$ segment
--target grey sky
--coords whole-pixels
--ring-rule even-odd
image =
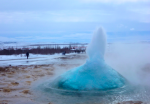
[[[53,40],[57,40],[65,42],[65,38],[75,42],[79,37],[90,39],[92,33],[95,28],[99,26],[103,26],[107,32],[119,32],[142,31],[150,31],[150,0],[0,0],[0,41],[19,41],[34,41],[45,41],[45,39],[50,42],[53,42]]]

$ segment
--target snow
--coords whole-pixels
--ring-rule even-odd
[[[66,54],[65,56],[61,54],[47,55],[35,54],[31,54],[30,53],[29,58],[28,60],[25,54],[20,55],[22,54],[18,55],[0,55],[0,66],[6,66],[10,65],[14,66],[21,65],[36,65],[47,64],[51,64],[55,62],[56,61],[55,58],[61,57],[65,57],[69,55],[75,54],[76,53],[72,53],[70,54]]]
[[[24,54],[20,54],[18,55],[0,55],[0,61],[4,60],[8,60],[21,59],[26,59],[26,55]],[[32,58],[30,59],[35,58],[37,58],[46,57],[50,55],[35,54],[29,54],[29,58]],[[55,55],[51,55],[51,56],[55,56],[60,54],[56,54]]]

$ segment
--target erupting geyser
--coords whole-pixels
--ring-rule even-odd
[[[84,65],[78,67],[68,71],[60,76],[54,81],[53,86],[54,87],[60,89],[70,90],[81,91],[90,91],[107,90],[117,88],[119,88],[125,85],[127,81],[126,80],[123,76],[122,76],[116,71],[105,63],[104,58],[105,49],[106,45],[106,35],[103,29],[102,28],[98,28],[95,32],[92,40],[87,49],[87,53],[89,57]]]

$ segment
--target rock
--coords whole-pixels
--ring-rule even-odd
[[[0,104],[8,104],[8,100],[0,100]]]
[[[5,68],[4,67],[0,67],[0,71],[5,71]]]
[[[144,102],[140,101],[123,101],[125,102],[117,103],[118,104],[142,104]]]
[[[11,89],[9,88],[3,88],[3,92],[11,92]]]
[[[28,90],[23,90],[22,93],[26,94],[30,94],[30,91]]]
[[[31,83],[31,81],[26,81],[26,83],[30,85]]]
[[[38,68],[36,65],[34,68]]]
[[[10,75],[6,76],[9,78],[13,78],[15,76]]]
[[[17,82],[11,82],[12,85],[19,85],[19,83]]]
[[[30,78],[30,76],[26,76],[26,78]]]
[[[14,73],[16,72],[12,71],[10,72]]]
[[[2,76],[6,76],[6,74],[1,74]]]

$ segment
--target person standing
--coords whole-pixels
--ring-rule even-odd
[[[26,52],[27,60],[29,56],[29,52]]]
[[[61,55],[65,55],[66,53],[66,51],[65,51],[61,53],[63,54]]]

